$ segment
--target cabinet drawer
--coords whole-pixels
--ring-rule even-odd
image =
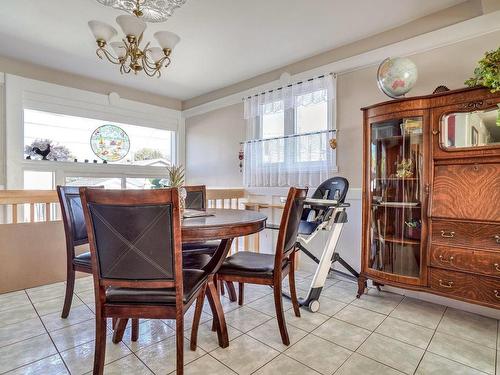
[[[500,250],[500,225],[496,224],[481,224],[440,220],[432,220],[432,243],[436,244],[452,246],[463,246],[483,249]]]
[[[429,282],[431,289],[459,297],[470,299],[478,299],[477,294],[474,290],[474,275],[463,273],[432,268],[430,270]]]
[[[487,275],[500,277],[500,252],[489,252],[485,251],[456,248],[436,245],[432,245],[431,249],[430,260],[431,266],[435,267],[461,271],[465,271]]]
[[[457,297],[466,299],[500,306],[500,282],[496,279],[484,276],[473,275],[459,272],[436,269],[437,268],[430,268],[429,279],[430,288],[435,291]]]
[[[451,218],[469,220],[469,219],[481,221],[500,221],[500,211],[498,207],[498,202],[500,202],[500,163],[487,163],[481,164],[472,164],[440,165],[435,167],[434,172],[434,182],[432,192],[432,217]]]
[[[483,277],[476,276],[476,287],[478,288],[480,297],[481,300],[486,301],[490,303],[496,304],[500,306],[500,281]]]

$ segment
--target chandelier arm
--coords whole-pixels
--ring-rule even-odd
[[[166,56],[165,60],[168,62],[163,66],[166,68],[171,64],[171,60],[170,57]]]
[[[131,70],[125,63],[125,61],[123,65],[122,63],[121,70],[123,69],[123,72],[127,74],[128,74],[132,71]]]
[[[118,65],[122,64],[122,63],[119,58],[114,57],[109,51],[102,47],[101,47],[97,49],[96,53],[99,57],[99,58],[103,59],[101,53],[105,56],[108,61],[116,65]]]
[[[147,66],[148,68],[152,70],[156,70],[158,64],[148,58],[146,54],[145,53],[142,59],[143,65],[143,66]]]
[[[154,70],[150,72],[149,69],[144,68],[143,70],[146,75],[150,77],[154,77],[156,75],[157,71],[155,70]]]

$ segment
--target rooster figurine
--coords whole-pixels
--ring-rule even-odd
[[[51,152],[51,148],[50,144],[47,144],[47,147],[43,151],[39,149],[41,148],[35,147],[33,147],[32,150],[33,153],[37,154],[42,156],[42,160],[48,160],[47,157],[50,153]]]

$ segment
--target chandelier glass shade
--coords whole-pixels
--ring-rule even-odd
[[[117,30],[112,26],[100,21],[93,20],[88,22],[89,27],[95,38],[98,47],[96,51],[99,58],[105,58],[112,63],[120,66],[120,72],[128,74],[132,72],[136,74],[142,71],[149,76],[161,77],[161,68],[169,66],[171,62],[170,58],[172,51],[180,40],[179,36],[169,31],[159,31],[153,34],[160,47],[152,47],[148,41],[142,49],[141,45],[143,36],[147,26],[142,16],[143,10],[142,5],[152,3],[159,5],[162,1],[135,0],[97,0],[101,3],[108,5],[112,5],[112,3],[129,4],[135,4],[135,8],[134,15],[121,15],[116,18],[117,23],[123,32],[124,36],[120,41],[112,41],[118,34]],[[186,0],[174,0],[175,3],[184,3]],[[163,1],[165,3],[173,1]]]

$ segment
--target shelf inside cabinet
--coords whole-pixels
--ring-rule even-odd
[[[420,203],[415,203],[395,202],[386,202],[382,203],[372,203],[372,207],[379,207],[398,208],[417,209],[421,209]]]
[[[404,238],[392,236],[393,235],[387,235],[383,237],[378,236],[377,234],[375,237],[376,240],[381,241],[396,243],[400,244],[415,245],[420,245],[420,241],[418,240]]]
[[[393,177],[387,177],[383,178],[384,177],[380,178],[375,178],[375,180],[380,181],[419,181],[419,178],[411,178]]]
[[[372,142],[399,142],[403,140],[410,140],[412,136],[413,137],[419,137],[424,135],[421,133],[414,133],[412,134],[398,135],[383,137],[373,139]]]

